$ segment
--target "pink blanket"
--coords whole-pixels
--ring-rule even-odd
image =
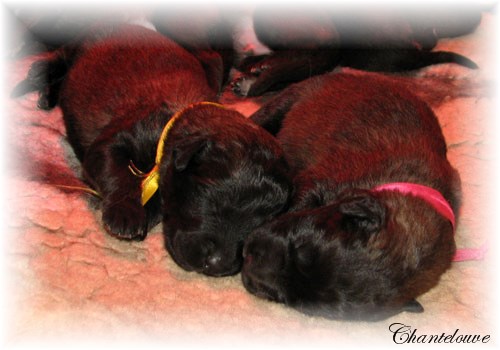
[[[377,323],[357,323],[334,321],[305,316],[281,305],[258,299],[244,291],[239,275],[228,278],[211,278],[184,271],[176,266],[164,249],[161,228],[157,225],[144,242],[123,242],[108,236],[101,227],[101,213],[95,200],[86,194],[60,190],[52,183],[79,184],[79,165],[66,140],[60,109],[47,112],[36,109],[37,95],[33,93],[17,99],[4,96],[8,162],[4,174],[6,193],[5,219],[8,229],[3,236],[6,267],[4,292],[5,340],[8,345],[116,345],[187,345],[239,347],[242,343],[272,346],[326,346],[330,348],[343,344],[360,346],[389,345],[395,342],[394,323],[404,324],[416,331],[415,335],[452,334],[458,329],[454,339],[461,334],[491,335],[490,345],[494,342],[493,264],[496,253],[492,247],[483,261],[454,263],[435,288],[418,299],[426,310],[421,314],[401,314]],[[492,143],[498,136],[493,133],[495,100],[492,89],[496,66],[493,62],[494,15],[485,13],[480,27],[471,35],[442,41],[437,48],[451,50],[473,59],[481,68],[474,70],[448,64],[425,68],[416,76],[395,77],[428,101],[440,120],[449,148],[449,160],[460,172],[463,185],[463,204],[457,224],[456,238],[458,247],[476,247],[486,242],[493,243],[494,232],[493,191],[491,184],[496,182],[492,174],[494,155]],[[16,83],[23,79],[36,56],[6,62],[7,73],[4,95],[8,94]],[[224,103],[249,115],[261,100],[242,101],[225,93]]]

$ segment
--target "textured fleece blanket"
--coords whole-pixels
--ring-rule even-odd
[[[54,184],[81,185],[78,163],[67,142],[60,109],[46,112],[36,109],[37,94],[33,93],[12,100],[8,95],[15,84],[24,78],[35,56],[7,61],[4,95],[4,138],[7,142],[7,163],[3,173],[6,190],[4,216],[7,229],[2,235],[5,261],[3,295],[4,337],[2,346],[28,345],[35,348],[47,345],[98,346],[103,345],[177,347],[185,345],[235,347],[255,344],[280,347],[322,346],[332,348],[342,345],[369,347],[390,345],[397,341],[411,340],[411,335],[446,335],[475,334],[491,337],[488,344],[499,344],[495,332],[494,263],[495,259],[494,236],[493,185],[494,151],[492,144],[496,136],[493,132],[495,113],[494,81],[495,77],[494,53],[495,15],[486,12],[478,29],[471,35],[441,41],[438,48],[463,54],[478,63],[480,70],[473,70],[450,64],[428,67],[415,74],[393,76],[401,83],[407,85],[430,104],[438,117],[449,147],[449,160],[460,171],[463,187],[463,202],[456,232],[457,247],[478,247],[485,244],[490,248],[483,260],[455,263],[435,288],[419,298],[426,311],[420,315],[403,313],[376,323],[334,321],[306,316],[284,306],[258,299],[245,291],[238,275],[227,278],[211,278],[179,269],[165,250],[160,226],[155,227],[144,242],[124,242],[108,236],[102,228],[98,201],[85,193],[64,191]],[[243,100],[225,93],[223,102],[249,116],[263,99]],[[409,326],[396,335],[392,331],[401,328],[393,323]]]

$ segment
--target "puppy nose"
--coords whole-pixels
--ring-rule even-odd
[[[217,276],[221,275],[226,274],[228,268],[226,263],[222,255],[219,251],[211,251],[205,258],[204,263],[203,272],[208,275]]]
[[[203,273],[210,276],[214,276],[218,277],[223,276],[232,275],[238,272],[241,268],[242,263],[241,259],[232,259],[225,255],[221,252],[216,251],[206,256],[204,265],[203,269]]]
[[[222,260],[222,256],[218,253],[211,253],[206,259],[206,267],[210,269],[214,269],[216,270],[219,265],[220,265]]]

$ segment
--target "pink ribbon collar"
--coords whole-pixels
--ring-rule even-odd
[[[378,192],[381,191],[398,191],[404,194],[410,194],[424,200],[428,203],[439,213],[444,217],[449,220],[452,225],[453,229],[455,229],[455,216],[453,211],[447,200],[443,196],[440,192],[427,186],[411,183],[400,182],[398,183],[391,183],[385,184],[375,187],[372,191]]]
[[[449,220],[449,221],[455,231],[455,215],[450,205],[440,192],[427,186],[411,183],[400,182],[398,183],[390,183],[377,186],[371,190],[375,192],[386,191],[397,191],[405,194],[409,194],[422,199],[428,203],[440,214],[444,217]],[[453,261],[482,260],[486,251],[486,245],[484,245],[480,248],[476,249],[458,249],[455,254]]]

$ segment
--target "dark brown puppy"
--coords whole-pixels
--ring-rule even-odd
[[[413,299],[435,286],[444,271],[449,268],[455,249],[452,224],[424,199],[394,190],[374,191],[377,186],[398,182],[424,185],[439,191],[456,213],[459,204],[460,186],[459,176],[446,159],[447,148],[438,121],[429,107],[406,90],[396,87],[384,76],[373,74],[354,75],[339,73],[317,77],[290,87],[254,114],[253,120],[275,134],[282,145],[293,174],[296,187],[290,212],[255,230],[245,242],[242,278],[245,286],[251,293],[292,306],[304,312],[318,314],[332,318],[363,319],[379,319],[404,310],[421,312],[421,306]]]
[[[330,71],[337,66],[349,67],[367,71],[386,72],[406,72],[441,63],[453,63],[476,69],[476,64],[469,59],[454,52],[440,51],[431,51],[441,37],[466,34],[473,31],[481,20],[481,5],[459,8],[455,6],[418,6],[413,8],[380,4],[372,8],[352,8],[341,6],[290,6],[285,9],[267,4],[258,5],[254,13],[253,22],[257,38],[274,52],[257,58],[249,57],[239,68],[243,74],[232,82],[233,92],[246,96],[259,96],[267,91],[279,89],[288,84]]]
[[[238,272],[242,263],[241,253],[243,240],[250,231],[283,210],[287,202],[290,185],[282,151],[277,142],[266,132],[238,113],[214,104],[200,104],[201,101],[213,101],[218,93],[208,85],[205,72],[197,59],[175,43],[158,33],[138,26],[124,25],[96,32],[74,48],[72,56],[64,56],[68,49],[61,53],[55,61],[45,62],[50,71],[58,71],[52,66],[68,64],[70,68],[59,84],[58,93],[69,141],[82,164],[85,179],[102,197],[102,217],[104,226],[113,235],[123,239],[144,239],[149,228],[162,220],[167,250],[181,267],[211,275],[226,275]],[[159,190],[144,206],[141,202],[141,177],[138,170],[147,173],[155,164],[155,156],[161,133],[166,124],[176,113],[180,114],[166,138],[159,167]]]

